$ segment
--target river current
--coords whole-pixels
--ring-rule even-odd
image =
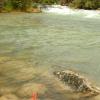
[[[57,10],[55,11],[53,7],[52,9],[48,8],[49,9],[45,9],[43,13],[34,14],[32,13],[18,13],[14,12],[10,13],[4,13],[0,14],[0,100],[31,100],[32,93],[38,93],[38,99],[41,100],[67,100],[65,99],[72,100],[80,100],[82,99],[78,99],[74,96],[72,97],[73,94],[68,94],[65,88],[67,86],[62,86],[62,83],[61,83],[53,77],[52,72],[56,70],[62,70],[71,69],[77,71],[81,73],[87,77],[96,85],[100,86],[100,30],[100,13],[98,10],[97,13],[94,11],[86,11],[82,10],[72,11],[76,13],[64,13],[66,12],[57,13],[57,12],[61,11],[61,9],[58,11],[58,8],[54,8]],[[99,96],[96,100],[100,100]]]

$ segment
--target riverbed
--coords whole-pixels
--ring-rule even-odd
[[[1,13],[0,16],[0,100],[14,100],[31,100],[32,94],[33,93],[38,93],[38,100],[67,100],[65,99],[72,100],[79,100],[76,96],[71,93],[70,93],[66,90],[66,86],[65,86],[57,80],[55,78],[52,73],[53,71],[58,70],[62,70],[71,69],[76,71],[80,73],[90,79],[95,85],[100,86],[100,30],[100,14],[98,13],[91,17],[87,16],[85,12],[78,11],[78,13],[69,13],[65,14],[53,12],[47,9],[42,13],[35,14],[31,13]],[[95,99],[98,100],[100,99],[99,97]],[[93,11],[92,14],[93,15]]]

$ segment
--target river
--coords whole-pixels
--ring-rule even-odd
[[[85,11],[83,10],[71,11],[75,13],[64,12],[58,13],[60,11],[56,8],[56,12],[53,7],[51,10],[50,8],[45,10],[43,11],[45,12],[36,14],[30,13],[19,13],[15,12],[9,13],[1,13],[0,16],[0,100],[31,100],[32,93],[36,92],[37,93],[38,91],[38,100],[66,100],[68,97],[68,100],[78,100],[71,96],[74,94],[70,94],[66,93],[66,89],[58,81],[53,78],[52,72],[56,70],[62,70],[71,69],[77,71],[81,73],[87,77],[96,85],[100,86],[100,30],[100,14],[98,10],[96,14],[95,12],[97,11]],[[99,100],[100,98],[98,99],[95,100]]]

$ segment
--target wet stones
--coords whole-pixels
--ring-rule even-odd
[[[99,94],[100,93],[100,89],[99,91],[96,87],[93,87],[89,81],[85,78],[77,73],[69,70],[65,70],[67,71],[56,71],[53,73],[57,78],[58,76],[58,79],[64,83],[64,84],[70,86],[68,87],[72,88],[72,90],[79,93],[86,94],[88,93],[88,96],[95,96]]]
[[[17,96],[13,94],[6,94],[2,96],[1,95],[0,100],[19,100]]]
[[[0,94],[1,96],[6,94],[10,94],[14,92],[13,88],[7,87],[1,87],[0,90]]]
[[[18,98],[14,93],[16,89],[14,88],[3,86],[5,87],[0,87],[0,100],[20,100]]]

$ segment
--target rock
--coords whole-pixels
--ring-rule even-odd
[[[15,91],[11,88],[7,87],[3,87],[1,88],[0,89],[0,95],[9,94]]]
[[[35,13],[40,13],[42,11],[38,8],[33,8],[32,12]]]
[[[14,81],[15,82],[27,81],[32,79],[36,76],[34,75],[38,72],[37,71],[36,72],[37,68],[33,68],[33,66],[27,64],[23,61],[15,60],[11,61],[13,60],[6,62],[1,65],[3,66],[0,66],[0,75],[2,72],[2,77],[1,78],[4,76],[4,78],[5,76],[7,80],[2,80],[6,82],[7,85],[7,83],[9,78],[14,79],[11,81],[9,81],[9,85],[11,83],[12,85]],[[2,81],[0,78],[1,83]],[[13,73],[12,71],[13,69]]]
[[[13,94],[6,94],[2,96],[1,95],[0,100],[20,100],[17,98],[18,97]]]
[[[100,10],[100,8],[96,9],[99,10]]]
[[[10,58],[5,56],[1,56],[3,57],[0,57],[0,62],[1,64],[7,61],[9,61]]]
[[[100,94],[100,89],[96,87],[93,86],[92,83],[91,83],[84,77],[75,72],[70,70],[65,70],[67,71],[55,71],[54,74],[57,78],[58,76],[58,80],[59,79],[64,83],[66,84],[64,85],[67,85],[72,88],[72,90],[78,93],[79,93],[83,94],[80,96],[85,97],[91,97],[96,96]]]
[[[30,8],[29,10],[28,8],[26,12],[33,13],[40,13],[41,11],[41,9],[37,8]]]
[[[16,94],[21,97],[32,97],[32,95],[33,93],[44,94],[46,91],[47,90],[45,86],[41,84],[35,83],[29,83],[25,84],[17,90]]]

